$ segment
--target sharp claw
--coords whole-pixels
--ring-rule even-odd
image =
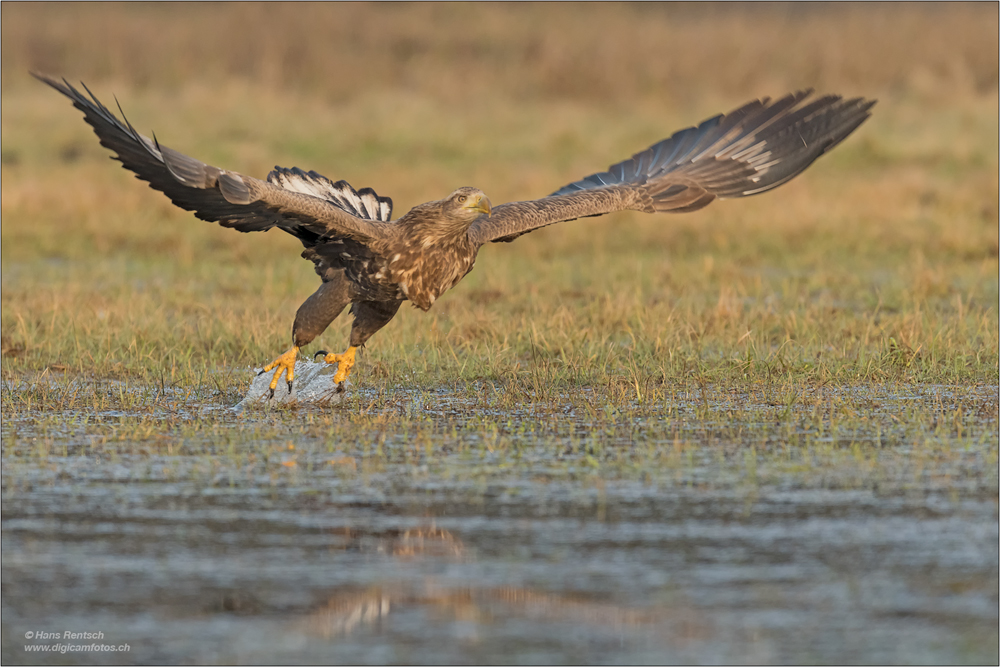
[[[258,376],[270,371],[276,369],[271,381],[269,389],[269,398],[273,400],[276,387],[282,375],[286,377],[289,393],[291,395],[294,373],[295,361],[299,351],[298,345],[291,348],[269,364],[258,374]]]
[[[355,364],[355,357],[358,347],[356,346],[350,346],[344,353],[338,354],[329,354],[324,350],[318,351],[314,356],[314,362],[320,355],[324,355],[324,361],[328,364],[337,364],[337,371],[333,378],[333,382],[342,385],[349,375],[351,370]]]

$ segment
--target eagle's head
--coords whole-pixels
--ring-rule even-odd
[[[400,219],[398,224],[403,228],[424,248],[444,243],[451,243],[464,239],[471,225],[484,214],[490,215],[492,207],[490,201],[481,190],[471,187],[462,187],[450,194],[447,198],[418,205]]]
[[[464,223],[466,228],[483,214],[491,215],[491,202],[482,191],[473,187],[462,187],[453,192],[443,203],[442,212],[445,217],[460,223]]]

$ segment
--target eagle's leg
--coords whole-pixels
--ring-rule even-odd
[[[324,359],[325,363],[338,363],[338,368],[333,381],[339,384],[346,380],[354,366],[357,349],[363,346],[366,341],[393,318],[399,308],[401,301],[357,301],[352,304],[351,311],[355,317],[350,336],[350,345],[344,353],[338,354],[320,352],[316,355],[325,354]]]
[[[294,376],[294,367],[299,349],[310,342],[324,331],[335,318],[339,315],[350,300],[348,293],[348,284],[341,271],[333,280],[324,283],[299,307],[293,326],[293,347],[265,367],[261,373],[277,368],[270,384],[270,397],[272,397],[282,374],[286,374],[289,393],[291,393]]]

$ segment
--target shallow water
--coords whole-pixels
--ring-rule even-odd
[[[283,376],[272,391],[269,389],[274,373],[264,373],[262,369],[254,369],[255,374],[243,398],[233,409],[239,411],[261,407],[269,407],[295,405],[333,406],[341,403],[347,389],[350,385],[349,381],[337,384],[332,381],[340,365],[313,362],[307,359],[299,359],[295,365],[292,386],[288,385],[287,376]]]
[[[208,434],[180,438],[175,450],[95,444],[93,432],[70,425],[54,437],[52,428],[6,420],[4,465],[2,658],[5,663],[946,663],[997,662],[998,545],[995,386],[952,397],[946,388],[907,387],[882,393],[870,413],[886,415],[875,437],[860,427],[817,436],[801,447],[813,460],[805,467],[797,456],[756,453],[719,426],[727,405],[716,404],[708,418],[677,417],[672,445],[650,412],[626,416],[579,441],[533,413],[530,403],[503,416],[510,439],[499,443],[463,430],[454,419],[490,421],[499,412],[447,394],[397,397],[391,411],[424,414],[413,421],[359,424],[336,422],[328,434],[304,433],[292,448],[272,442],[266,463],[240,458],[251,443],[222,446],[209,441],[226,431],[303,422],[310,412],[231,411],[192,403],[186,409],[219,416]],[[976,431],[927,433],[891,429],[912,402],[968,402],[973,395],[987,407]],[[126,653],[25,653],[26,632],[104,632],[104,643],[130,646]],[[687,445],[677,457],[647,459],[639,468],[610,465],[594,446],[671,449],[679,436]],[[780,432],[765,424],[744,425],[755,448],[781,450]],[[848,430],[853,440],[875,442],[871,456],[840,454]],[[585,428],[578,405],[568,401],[557,413]],[[44,456],[32,454],[31,442],[49,439]],[[349,403],[332,410],[358,410]]]

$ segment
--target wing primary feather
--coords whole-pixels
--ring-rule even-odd
[[[155,136],[152,140],[138,133],[115,98],[122,120],[110,111],[84,83],[80,84],[85,93],[78,90],[66,80],[32,72],[33,76],[69,98],[95,132],[102,146],[112,150],[114,158],[153,188],[164,193],[177,207],[194,212],[196,217],[244,232],[264,231],[276,226],[297,237],[307,246],[318,237],[317,229],[324,233],[337,229],[358,239],[372,238],[384,233],[380,228],[351,215],[341,207],[328,206],[333,202],[316,203],[293,198],[275,204],[267,200],[271,195],[261,182],[213,167],[162,145]]]
[[[700,209],[717,198],[729,198],[759,194],[789,181],[854,131],[868,118],[875,101],[858,98],[846,100],[837,95],[824,95],[810,99],[812,89],[794,92],[775,100],[765,97],[749,102],[727,114],[714,116],[695,126],[685,128],[601,172],[591,174],[558,189],[549,196],[532,202],[516,202],[496,207],[491,218],[480,218],[469,230],[475,242],[508,241],[530,231],[557,222],[623,210],[685,212]]]

